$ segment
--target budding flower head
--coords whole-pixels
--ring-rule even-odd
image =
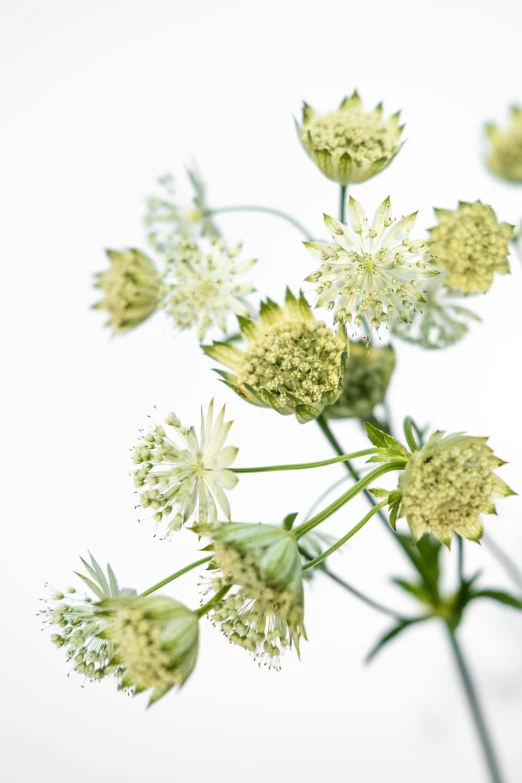
[[[473,203],[459,202],[457,210],[435,209],[438,224],[429,230],[433,244],[432,251],[436,257],[436,265],[446,272],[444,283],[449,290],[467,295],[487,292],[492,285],[494,272],[505,274],[509,272],[508,258],[509,250],[509,242],[513,234],[513,226],[506,223],[499,223],[492,208],[477,201]]]
[[[440,431],[433,434],[422,448],[413,452],[400,479],[400,489],[402,493],[400,516],[406,516],[413,537],[416,541],[425,533],[432,533],[449,548],[453,531],[464,538],[479,542],[483,534],[482,513],[496,514],[496,508],[491,499],[515,494],[502,479],[494,473],[495,469],[504,464],[487,445],[487,438],[467,436],[459,433],[448,435]]]
[[[203,339],[207,330],[216,323],[225,332],[227,315],[231,314],[248,316],[248,309],[243,298],[255,290],[253,286],[239,280],[255,263],[255,259],[244,261],[237,261],[242,246],[227,249],[220,240],[215,239],[206,250],[203,245],[187,241],[179,243],[169,259],[166,280],[167,293],[166,298],[168,312],[180,329],[186,329],[196,326],[199,340]]]
[[[199,620],[197,614],[172,598],[153,595],[104,600],[100,605],[100,612],[108,620],[104,634],[114,649],[114,661],[124,669],[119,688],[128,688],[135,694],[152,689],[149,706],[174,687],[183,685],[194,669],[197,658],[199,637]]]
[[[387,120],[383,118],[382,104],[369,112],[364,112],[359,94],[355,90],[352,96],[344,99],[337,110],[323,115],[318,114],[307,104],[303,103],[302,125],[296,124],[299,137],[306,152],[328,178],[344,185],[363,182],[381,171],[389,165],[401,148],[400,138],[404,126],[399,125],[399,112]]]
[[[491,123],[486,126],[486,133],[490,146],[486,159],[486,163],[491,171],[500,178],[515,183],[522,183],[522,106],[511,106],[511,125],[503,130]]]
[[[140,324],[155,312],[162,298],[162,277],[150,259],[139,250],[131,249],[123,251],[106,250],[112,265],[108,272],[98,273],[96,286],[104,293],[104,299],[94,305],[95,309],[107,310],[110,316],[108,324],[115,333],[122,333],[132,329]]]
[[[305,279],[316,284],[318,296],[316,307],[326,307],[333,312],[336,323],[353,323],[357,328],[367,320],[371,328],[377,328],[391,318],[410,321],[415,308],[425,300],[419,287],[424,280],[437,274],[426,251],[431,243],[423,240],[410,240],[409,235],[415,224],[416,212],[396,222],[392,219],[390,199],[386,198],[378,208],[371,226],[359,202],[350,197],[348,207],[349,224],[344,224],[325,214],[325,225],[332,234],[335,243],[304,242],[311,253],[321,260],[321,267]]]
[[[291,531],[267,524],[217,523],[212,525],[198,525],[193,528],[200,535],[210,538],[213,552],[211,589],[217,591],[224,585],[232,585],[231,591],[213,607],[212,617],[230,641],[253,653],[258,660],[271,668],[279,668],[279,656],[284,648],[294,646],[298,654],[300,637],[306,637],[303,621],[304,615],[304,601],[301,559],[296,538]]]
[[[391,345],[376,348],[362,342],[352,342],[350,346],[350,356],[344,374],[342,394],[336,402],[325,409],[325,415],[329,418],[347,418],[352,417],[364,419],[371,419],[375,407],[384,401],[388,387],[395,365],[395,351]]]
[[[134,451],[135,485],[143,490],[139,496],[142,507],[153,509],[155,522],[164,524],[164,536],[168,538],[170,534],[191,518],[201,522],[217,520],[217,505],[228,519],[230,519],[230,507],[224,490],[231,490],[237,483],[237,475],[229,469],[236,457],[238,448],[224,445],[233,421],[225,422],[225,405],[214,421],[214,403],[212,399],[205,414],[201,410],[201,420],[199,440],[194,427],[186,428],[172,412],[165,418],[165,426],[157,425],[145,433]]]
[[[259,406],[271,407],[283,415],[294,413],[300,422],[307,422],[317,417],[326,406],[337,399],[342,389],[342,378],[348,345],[344,330],[340,330],[337,335],[323,323],[316,321],[302,293],[296,298],[288,289],[283,307],[269,299],[261,304],[258,320],[239,318],[241,333],[246,342],[244,351],[229,343],[216,342],[202,347],[205,353],[232,369],[235,373],[220,372],[227,385],[249,402]]]

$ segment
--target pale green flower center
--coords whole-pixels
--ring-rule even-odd
[[[357,110],[350,111],[337,111],[314,117],[302,128],[303,141],[307,141],[310,133],[312,148],[318,150],[327,149],[332,155],[339,157],[345,153],[350,155],[354,164],[359,167],[367,166],[379,159],[385,157],[391,157],[397,149],[396,140],[396,134],[393,128],[382,120],[378,115]]]

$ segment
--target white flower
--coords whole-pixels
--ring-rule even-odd
[[[393,316],[407,322],[417,303],[425,301],[418,287],[421,280],[437,274],[426,251],[431,242],[421,240],[413,241],[408,238],[415,223],[416,213],[409,215],[394,223],[391,216],[390,199],[386,198],[377,210],[371,228],[361,205],[351,197],[348,206],[349,226],[325,215],[325,222],[334,239],[334,244],[314,242],[305,242],[305,246],[322,261],[321,267],[306,279],[317,284],[318,299],[316,306],[324,306],[333,311],[336,323],[352,323],[356,326],[362,325],[365,317],[369,322],[370,326],[376,328]]]
[[[255,262],[255,258],[241,263],[236,260],[241,250],[241,245],[227,250],[221,241],[215,239],[207,253],[200,246],[190,242],[182,242],[169,260],[169,270],[166,281],[168,287],[167,300],[167,309],[179,328],[184,329],[197,325],[199,340],[203,339],[208,328],[215,324],[226,332],[226,316],[230,313],[245,317],[250,314],[243,298],[255,290],[251,285],[240,282],[238,278],[250,269]]]
[[[134,452],[134,463],[138,466],[135,472],[135,486],[147,488],[140,494],[141,506],[153,508],[155,521],[166,523],[165,537],[192,518],[200,522],[213,522],[217,520],[218,505],[226,518],[230,520],[230,507],[224,490],[231,490],[237,483],[237,475],[228,469],[235,459],[239,449],[232,446],[223,447],[232,422],[224,422],[225,406],[214,421],[212,399],[205,417],[201,411],[201,427],[199,441],[193,426],[188,429],[182,426],[174,414],[170,414],[164,419],[169,435],[162,426],[158,425],[151,431],[146,433]]]

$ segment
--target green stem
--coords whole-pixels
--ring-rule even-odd
[[[340,190],[340,196],[339,219],[342,224],[345,222],[346,203],[347,193],[347,185],[341,185]]]
[[[340,456],[326,460],[308,463],[298,463],[294,464],[241,468],[230,468],[234,473],[254,473],[274,471],[280,471],[293,470],[308,469],[325,466],[342,462],[364,456],[368,456],[376,453],[376,449],[372,448]]]
[[[403,427],[406,440],[409,447],[412,452],[419,450],[419,446],[415,437],[414,432],[414,427],[412,419],[409,416],[405,418]]]
[[[503,778],[501,774],[499,765],[493,745],[479,700],[477,692],[467,665],[461,648],[454,632],[447,626],[448,635],[450,643],[468,702],[472,716],[482,749],[488,770],[491,783],[502,783]]]
[[[395,460],[381,464],[362,478],[346,492],[338,498],[332,503],[308,521],[304,522],[294,530],[297,539],[317,526],[347,503],[360,492],[363,490],[377,478],[391,471],[399,470],[404,467],[404,460]],[[382,514],[382,509],[380,508],[375,512]]]
[[[311,239],[313,235],[296,219],[284,211],[269,207],[250,205],[240,205],[236,206],[231,206],[223,207],[207,210],[202,214],[209,216],[220,214],[238,212],[252,212],[269,214],[285,220],[292,225],[308,239]]]
[[[360,600],[375,610],[399,620],[403,621],[409,619],[404,617],[399,613],[383,605],[369,597],[351,585],[328,569],[325,565],[319,570],[329,577],[333,581]]]
[[[195,609],[195,614],[200,618],[209,612],[228,592],[233,585],[230,584],[220,588],[212,598],[196,610]]]
[[[140,597],[146,596],[152,593],[173,581],[188,572],[202,564],[209,562],[212,558],[212,556],[208,556],[188,565],[154,585],[140,594]]]
[[[458,573],[459,585],[462,585],[464,574],[464,542],[461,536],[457,536],[458,542]]]
[[[369,511],[364,518],[345,535],[329,548],[323,552],[318,556],[309,562],[303,567],[303,571],[314,567],[318,565],[328,558],[332,554],[341,547],[354,535],[379,511],[388,503],[387,498]]]
[[[515,253],[517,256],[521,264],[522,262],[522,247],[518,240],[514,240],[516,241],[512,241],[512,243]]]

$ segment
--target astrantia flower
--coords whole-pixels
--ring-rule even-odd
[[[486,293],[492,285],[494,272],[505,274],[509,272],[508,258],[509,250],[509,242],[513,234],[513,227],[506,223],[499,223],[492,208],[478,201],[473,203],[459,202],[457,210],[434,209],[439,224],[430,229],[433,253],[436,257],[436,265],[446,271],[445,286],[450,290],[465,294]]]
[[[230,507],[224,490],[231,490],[238,481],[236,474],[228,469],[235,459],[238,449],[232,446],[223,447],[233,421],[225,422],[225,406],[214,421],[212,400],[205,417],[201,411],[201,425],[199,441],[194,427],[184,428],[173,412],[165,418],[166,429],[161,424],[145,434],[134,451],[135,485],[143,490],[140,495],[141,506],[155,510],[154,518],[158,523],[163,522],[165,527],[165,538],[191,518],[204,522],[217,520],[217,504],[226,518],[230,520]]]
[[[499,177],[510,182],[522,183],[522,107],[514,105],[511,109],[511,126],[504,130],[493,124],[486,125],[486,134],[491,146],[486,159],[487,164],[491,171]]]
[[[348,343],[343,329],[336,335],[323,323],[316,321],[307,302],[301,293],[298,300],[288,289],[283,308],[270,300],[262,303],[257,321],[239,318],[241,333],[246,342],[245,351],[231,344],[217,342],[202,347],[206,353],[234,371],[234,373],[220,372],[228,386],[243,398],[256,405],[271,407],[282,414],[295,413],[300,422],[310,421],[318,416],[326,406],[337,399],[342,389],[342,379]]]
[[[241,250],[241,245],[227,250],[221,241],[215,239],[207,253],[201,246],[188,242],[180,243],[169,260],[169,271],[166,278],[167,290],[166,298],[168,311],[179,328],[185,329],[197,326],[199,340],[203,339],[207,329],[216,324],[225,332],[227,315],[231,313],[236,315],[247,316],[249,312],[243,297],[255,290],[252,286],[240,281],[241,276],[253,266],[255,259],[239,262],[237,258]]]
[[[446,435],[439,431],[432,435],[424,446],[412,454],[400,479],[400,489],[402,493],[400,516],[406,516],[413,537],[416,541],[425,533],[432,533],[449,548],[453,532],[471,541],[479,541],[483,534],[482,513],[495,514],[496,510],[492,498],[514,494],[505,482],[494,473],[495,469],[504,464],[487,445],[487,438],[475,437],[459,434]]]
[[[399,112],[388,120],[384,120],[381,103],[371,112],[364,112],[359,94],[355,90],[351,97],[345,98],[336,111],[319,116],[306,102],[303,106],[302,126],[297,125],[298,134],[305,150],[327,177],[343,185],[365,181],[387,167],[401,148],[400,139],[403,128],[399,123]]]
[[[334,313],[335,321],[342,324],[346,322],[361,326],[365,317],[373,328],[377,328],[392,317],[408,321],[417,305],[423,301],[422,286],[424,280],[437,274],[426,251],[431,243],[423,240],[410,241],[409,235],[415,223],[416,212],[394,223],[391,216],[390,199],[386,198],[377,210],[371,226],[360,204],[350,197],[348,208],[349,224],[344,224],[325,214],[325,223],[335,243],[305,242],[305,246],[322,261],[321,267],[305,279],[317,284],[317,307],[325,306]]]
[[[110,316],[108,324],[115,333],[126,332],[140,324],[155,312],[161,300],[162,292],[162,277],[150,259],[139,250],[131,249],[124,251],[106,250],[107,254],[113,265],[107,272],[98,273],[96,286],[104,293],[104,299],[94,305],[95,309],[107,310]]]
[[[329,418],[340,418],[355,417],[363,419],[371,419],[375,407],[384,401],[388,387],[395,365],[395,351],[391,345],[376,348],[370,347],[367,343],[357,342],[352,342],[350,348],[350,355],[344,375],[342,394],[336,402],[325,409],[325,415]]]
[[[214,554],[212,562],[212,590],[217,591],[224,585],[231,584],[233,589],[212,609],[212,617],[230,641],[253,653],[258,659],[271,667],[279,668],[279,657],[283,648],[294,646],[298,654],[300,637],[307,638],[303,624],[304,602],[301,559],[296,538],[291,531],[265,524],[229,523],[219,523],[211,525],[199,525],[194,527],[198,534],[211,539]]]
[[[181,686],[193,671],[197,659],[199,635],[199,620],[197,614],[172,598],[153,595],[104,600],[99,604],[100,610],[108,622],[104,634],[114,649],[114,661],[124,669],[119,687],[127,688],[134,694],[152,689],[149,705],[155,702],[175,686]]]

